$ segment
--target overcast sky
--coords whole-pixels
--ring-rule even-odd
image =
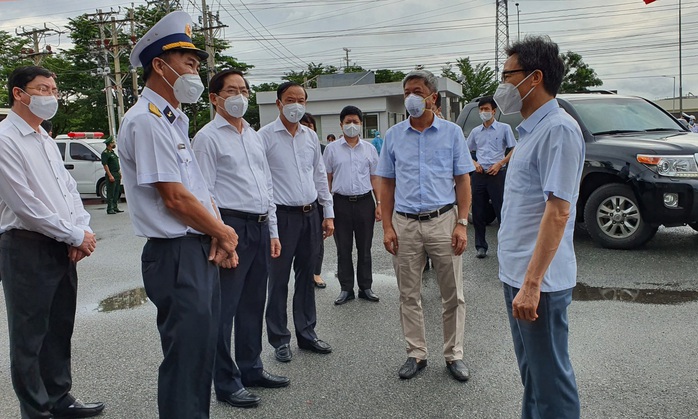
[[[233,47],[226,53],[256,67],[248,74],[251,84],[279,80],[285,72],[302,70],[311,62],[340,67],[344,66],[345,48],[350,49],[349,62],[373,70],[385,68],[406,71],[419,64],[439,75],[442,67],[462,57],[469,57],[473,63],[487,62],[494,68],[496,2],[492,0],[207,0],[208,5],[228,27],[221,31],[220,36],[230,41]],[[571,50],[579,53],[603,81],[603,88],[654,99],[672,97],[675,77],[677,95],[679,90],[678,0],[657,0],[648,6],[641,0],[519,0],[519,18],[515,1],[509,1],[509,38],[513,43],[520,34],[548,34],[564,51]],[[102,9],[129,7],[132,2],[117,0],[92,0],[84,3],[73,0],[32,1],[26,0],[0,0],[0,29],[14,33],[16,28],[51,27],[63,29],[68,18]],[[683,72],[683,93],[698,93],[698,0],[682,0]],[[196,22],[201,14],[201,0],[180,0],[182,7],[191,14]],[[65,35],[46,39],[53,48],[69,48],[70,40]]]

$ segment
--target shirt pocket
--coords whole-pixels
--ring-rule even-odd
[[[179,162],[181,176],[182,178],[182,183],[187,186],[190,186],[191,175],[190,171],[192,167],[193,158],[191,152],[187,148],[177,149],[178,164]]]
[[[303,172],[309,172],[313,171],[314,165],[314,160],[315,154],[313,148],[308,149],[300,150],[299,155],[299,161],[301,168]]]
[[[453,172],[453,168],[452,149],[437,149],[432,151],[432,157],[430,162],[430,166],[435,173],[441,175],[445,175],[452,176]]]
[[[522,195],[528,193],[531,189],[531,183],[532,165],[529,161],[521,160],[511,159],[508,164],[505,181],[505,189],[511,193]]]

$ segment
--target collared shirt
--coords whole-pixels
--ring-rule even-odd
[[[101,161],[103,166],[105,165],[108,167],[111,174],[117,174],[120,170],[119,159],[117,155],[113,150],[105,149],[101,154]]]
[[[260,129],[259,134],[263,140],[274,187],[273,193],[275,205],[300,206],[313,203],[317,198],[323,207],[325,218],[334,218],[333,203],[328,187],[327,177],[316,133],[303,125],[299,124],[295,136],[291,135],[285,127],[279,117],[274,121]]]
[[[0,233],[13,229],[22,229],[36,232],[72,246],[79,246],[84,241],[84,231],[92,232],[89,226],[90,215],[84,208],[78,191],[76,182],[65,168],[61,154],[54,140],[41,128],[39,134],[24,120],[11,110],[6,118],[0,124]]]
[[[332,173],[332,193],[337,193],[348,196],[359,195],[372,191],[371,176],[375,175],[378,162],[378,155],[375,148],[371,143],[361,140],[353,147],[348,144],[344,138],[334,142],[327,146],[324,156],[324,161],[327,173]]]
[[[415,214],[433,211],[455,202],[454,177],[472,172],[475,168],[465,145],[465,139],[461,128],[454,123],[435,117],[431,126],[421,132],[412,128],[409,119],[394,125],[386,133],[377,171],[378,176],[395,179],[395,211]]]
[[[189,233],[200,233],[185,224],[166,208],[164,201],[154,185],[159,182],[180,183],[199,200],[212,215],[216,214],[211,197],[198,164],[194,157],[188,136],[188,128],[189,122],[187,116],[168,102],[154,91],[146,87],[137,103],[124,115],[119,132],[119,153],[124,184],[129,203],[129,211],[136,235],[152,238],[174,238],[183,236]]]
[[[542,292],[556,292],[574,287],[576,283],[576,262],[573,244],[573,237],[576,214],[576,206],[584,161],[585,145],[581,131],[576,121],[559,106],[556,99],[552,99],[538,109],[518,126],[519,141],[509,162],[506,178],[502,214],[502,221],[498,235],[499,276],[501,281],[516,288],[521,287],[534,250],[547,200],[551,194],[570,203],[570,216],[558,249],[544,277],[541,287]]]
[[[486,127],[482,124],[472,130],[467,139],[467,146],[470,151],[475,151],[477,160],[484,170],[488,170],[493,165],[499,162],[505,158],[505,153],[507,148],[513,148],[517,145],[510,125],[494,120],[490,126]]]
[[[242,134],[224,118],[220,114],[216,114],[213,120],[207,124],[195,135],[192,147],[209,189],[214,196],[218,207],[256,214],[268,214],[270,234],[272,238],[278,238],[276,218],[276,207],[273,201],[273,184],[261,137],[244,119]]]

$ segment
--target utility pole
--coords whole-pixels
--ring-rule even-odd
[[[135,30],[134,3],[131,3],[131,9],[129,10],[130,30],[130,39],[132,48],[137,43],[137,39]],[[132,79],[132,92],[134,104],[138,99],[138,81],[137,72],[136,68],[132,67],[131,66],[130,71]]]
[[[51,46],[47,45],[44,52],[40,50],[40,41],[52,32],[58,34],[63,33],[48,28],[44,22],[44,29],[36,29],[26,30],[23,26],[21,34],[17,27],[15,30],[16,36],[22,36],[29,37],[32,41],[33,45],[33,49],[22,49],[21,54],[21,58],[31,58],[36,66],[39,66],[44,56],[52,54]]]
[[[214,14],[209,10],[205,0],[202,0],[202,9],[203,13],[202,20],[205,43],[205,49],[208,54],[207,63],[207,69],[206,73],[207,85],[211,82],[210,81],[215,73],[215,49],[214,42],[220,30],[228,26],[221,23],[218,13]],[[213,104],[209,104],[210,118],[213,119],[215,112]]]
[[[680,114],[683,115],[683,88],[682,57],[682,19],[681,0],[678,0],[678,38],[679,60],[679,102]]]
[[[112,15],[111,20],[111,33],[112,31],[111,52],[114,62],[115,84],[117,96],[117,108],[119,120],[119,124],[124,117],[124,105],[123,94],[122,77],[120,61],[120,57],[122,49],[118,39],[117,26],[117,20]]]
[[[95,75],[104,77],[104,87],[106,101],[109,133],[113,138],[116,134],[116,117],[114,114],[114,103],[112,93],[114,87],[111,81],[109,59],[107,46],[112,42],[106,38],[105,31],[105,27],[107,23],[107,18],[116,13],[115,11],[103,12],[100,8],[93,14],[85,14],[89,18],[98,26],[99,34],[99,38],[96,42],[97,48],[96,54],[99,56],[101,52],[104,63],[104,68],[98,68]]]
[[[344,47],[343,49],[345,52],[345,63],[346,61],[345,69],[345,73],[346,71],[346,70],[349,66],[349,52],[351,52],[351,49]]]
[[[519,2],[515,3],[515,4],[517,12],[517,41],[520,41],[520,15]]]
[[[509,44],[508,4],[508,0],[496,0],[496,26],[495,55],[495,73],[498,78],[500,75],[500,70],[503,69],[503,65],[506,60],[506,55],[505,50]]]

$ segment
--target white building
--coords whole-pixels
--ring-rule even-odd
[[[406,111],[404,107],[403,88],[401,82],[381,83],[374,83],[375,77],[371,71],[366,73],[352,73],[318,77],[318,86],[330,86],[307,89],[308,99],[305,110],[316,118],[318,137],[324,142],[328,134],[333,134],[338,138],[341,134],[339,115],[344,106],[351,105],[358,107],[364,114],[363,131],[362,138],[373,138],[376,130],[383,136],[388,128],[406,119]],[[438,91],[442,98],[442,113],[447,120],[455,121],[461,109],[458,100],[463,95],[460,83],[441,76],[438,80]],[[276,103],[276,91],[272,92],[257,92],[257,99],[260,115],[260,127],[277,119],[279,113]]]

